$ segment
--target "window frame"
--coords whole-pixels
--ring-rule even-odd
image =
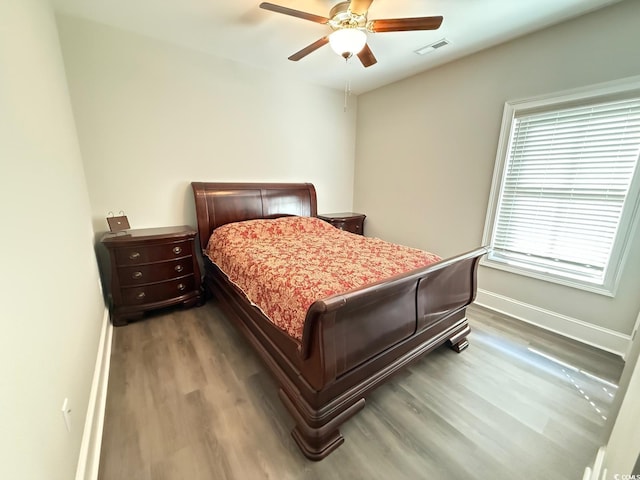
[[[516,114],[528,111],[533,111],[561,109],[571,106],[586,105],[608,100],[640,97],[640,75],[616,81],[557,93],[505,102],[488,206],[483,235],[483,245],[492,245],[496,224],[496,219],[506,173],[507,158],[511,149],[511,131]],[[570,278],[548,272],[537,271],[531,268],[492,258],[492,251],[481,260],[481,265],[525,276],[584,290],[611,297],[615,296],[630,249],[631,241],[638,226],[640,214],[640,158],[638,158],[627,196],[625,200],[613,246],[602,284]]]

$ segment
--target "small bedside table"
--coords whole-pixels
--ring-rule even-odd
[[[110,260],[110,274],[111,315],[114,326],[126,325],[129,320],[140,318],[146,311],[178,304],[188,307],[203,303],[203,299],[199,266],[195,255],[194,242],[196,231],[187,226],[144,229],[133,229],[122,232],[105,234],[100,242],[108,249]]]
[[[331,224],[338,229],[347,231],[356,234],[363,235],[363,225],[366,215],[352,212],[347,212],[343,213],[331,213],[318,215],[318,218]]]

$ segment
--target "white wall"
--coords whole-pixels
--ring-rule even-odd
[[[321,212],[342,211],[352,208],[356,102],[354,98],[349,112],[343,112],[343,98],[340,92],[299,82],[271,73],[77,18],[60,16],[58,23],[91,200],[94,229],[98,232],[106,230],[105,217],[108,211],[125,211],[133,228],[196,223],[190,181],[302,181],[315,183]]]
[[[93,247],[89,203],[53,13],[45,0],[0,1],[0,215],[2,219],[0,293],[0,470],[1,479],[70,480],[75,474],[104,309]],[[68,434],[60,411],[64,397],[70,398],[72,429]]]
[[[627,1],[577,19],[516,40],[360,96],[358,100],[356,167],[354,197],[354,208],[367,214],[367,233],[433,251],[446,256],[471,249],[481,243],[504,103],[508,100],[535,96],[640,74],[640,1]],[[640,304],[640,236],[637,231],[616,299],[482,267],[479,276],[480,288],[526,305],[559,314],[558,320],[587,333],[604,334],[628,341]]]

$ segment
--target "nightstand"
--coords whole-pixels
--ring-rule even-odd
[[[363,235],[363,225],[366,215],[352,212],[348,212],[344,213],[331,213],[318,215],[319,218],[331,224],[337,228],[343,230],[356,234]]]
[[[203,303],[199,265],[196,258],[194,244],[196,231],[187,226],[171,227],[127,230],[123,232],[105,234],[100,242],[108,249],[110,260],[110,274],[111,318],[115,326],[126,325],[129,320],[140,318],[147,311],[179,304],[188,307]]]

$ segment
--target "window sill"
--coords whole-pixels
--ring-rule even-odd
[[[518,275],[532,278],[573,288],[582,290],[609,297],[615,297],[615,289],[606,286],[583,282],[541,271],[532,270],[524,267],[506,263],[488,259],[485,257],[480,261],[480,265],[487,267],[504,271]]]

